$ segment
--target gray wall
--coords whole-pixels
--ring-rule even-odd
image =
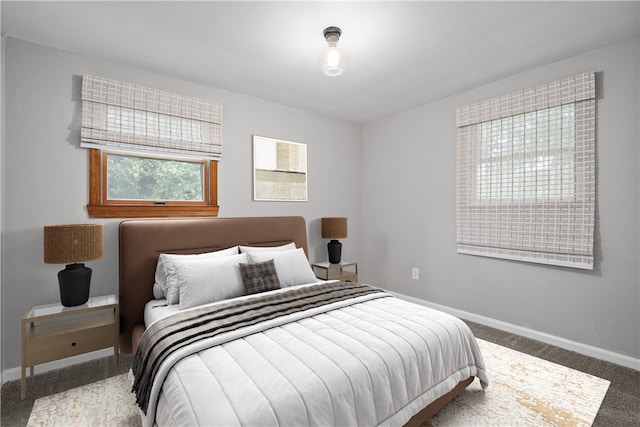
[[[20,319],[29,306],[59,301],[55,273],[63,267],[42,263],[42,225],[59,223],[105,222],[105,259],[88,263],[94,270],[92,295],[117,293],[117,220],[88,220],[85,208],[88,196],[86,151],[79,148],[79,76],[85,72],[220,101],[224,106],[225,153],[219,169],[220,216],[303,215],[307,220],[312,260],[326,260],[325,242],[320,237],[319,217],[330,215],[349,216],[349,238],[344,241],[344,258],[359,260],[361,279],[410,296],[636,358],[640,357],[639,340],[640,309],[639,198],[639,41],[637,37],[592,52],[507,78],[494,84],[434,102],[360,127],[259,99],[8,38],[5,47],[5,122],[2,152],[2,276],[2,369],[19,367]],[[601,97],[598,101],[598,200],[595,271],[591,272],[461,255],[455,250],[455,107],[589,69],[602,72]],[[309,203],[252,202],[251,137],[254,133],[307,143],[309,154]],[[411,267],[420,267],[420,280],[411,280]]]
[[[636,358],[640,358],[639,203],[639,40],[637,36],[600,49],[510,77],[493,84],[450,97],[365,125],[362,140],[364,254],[362,265],[364,279],[403,294],[445,306]],[[598,152],[596,254],[595,268],[593,272],[457,254],[455,229],[456,107],[587,70],[595,70],[602,77],[597,104],[597,148]],[[420,267],[420,280],[411,280],[411,267]]]
[[[3,216],[4,182],[3,176],[4,152],[4,129],[5,118],[4,111],[4,96],[0,96],[0,292],[2,288],[2,267],[3,263],[2,254],[2,242]],[[0,93],[4,94],[4,86],[5,40],[3,36],[0,36]],[[0,331],[2,331],[2,312],[3,314],[2,304],[0,304]],[[2,351],[3,345],[0,339],[0,368],[2,365]],[[0,371],[0,383],[3,383],[3,376],[1,368]],[[1,35],[2,30],[0,30]]]
[[[6,38],[5,86],[6,124],[4,143],[3,196],[2,265],[2,369],[14,368],[20,366],[20,318],[30,306],[60,301],[56,273],[65,266],[43,264],[42,227],[47,224],[93,222],[105,223],[105,258],[87,263],[93,270],[91,296],[118,292],[117,220],[94,220],[87,217],[85,206],[88,200],[88,151],[79,148],[80,108],[80,75],[90,73],[188,95],[212,99],[223,104],[224,155],[219,165],[219,217],[277,215],[303,215],[307,221],[311,261],[326,261],[326,240],[320,239],[320,217],[325,216],[348,216],[349,237],[344,240],[344,258],[361,259],[361,205],[360,126],[328,118],[286,106],[136,69],[129,68],[14,39]],[[309,202],[252,202],[252,134],[281,138],[308,144]]]

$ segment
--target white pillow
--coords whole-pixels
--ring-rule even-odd
[[[238,247],[241,254],[242,253],[258,252],[265,251],[274,251],[295,250],[296,248],[295,244],[296,243],[292,242],[287,244],[279,246],[267,247],[245,246],[242,245]]]
[[[168,263],[165,266],[167,273],[167,285],[179,289],[179,309],[181,310],[212,302],[219,301],[240,296],[245,294],[245,287],[241,276],[239,264],[248,262],[247,253],[215,259],[190,260]]]
[[[158,258],[155,274],[155,281],[153,287],[153,291],[155,299],[161,299],[167,297],[167,291],[165,282],[166,274],[164,266],[165,262],[183,259],[208,259],[235,255],[239,254],[238,245],[230,248],[217,251],[199,254],[160,254]],[[173,304],[178,303],[179,293],[175,293],[175,302],[169,302],[169,304]]]
[[[272,259],[274,260],[276,270],[281,286],[285,287],[316,282],[320,280],[315,275],[307,259],[303,249],[300,248],[295,250],[277,251],[268,251],[250,252],[249,257],[251,262],[263,262]]]

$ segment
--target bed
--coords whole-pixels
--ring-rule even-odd
[[[483,386],[489,384],[481,353],[469,328],[455,317],[395,298],[382,290],[365,284],[306,281],[295,284],[285,260],[304,258],[308,268],[307,228],[303,217],[249,217],[239,218],[129,220],[119,225],[120,352],[134,355],[134,387],[144,425],[420,425],[463,390],[477,377]],[[241,246],[245,249],[247,263],[240,262],[243,274],[254,265],[266,269],[258,274],[260,284],[271,283],[263,278],[280,277],[281,288],[237,297],[209,300],[205,304],[188,292],[202,292],[193,285],[183,285],[180,302],[169,305],[170,294],[158,295],[156,271],[160,254],[180,255],[232,251]],[[179,262],[175,273],[193,271],[205,261]]]

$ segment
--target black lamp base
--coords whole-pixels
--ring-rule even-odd
[[[89,297],[90,283],[92,270],[81,263],[67,264],[65,269],[60,271],[58,275],[61,302],[64,307],[69,307],[81,305],[87,302]]]
[[[329,263],[334,264],[339,264],[341,261],[341,254],[342,244],[338,240],[334,239],[327,244],[328,250]]]

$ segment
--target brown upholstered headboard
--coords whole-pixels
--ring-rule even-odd
[[[120,313],[120,352],[124,354],[132,354],[139,337],[144,330],[144,308],[146,303],[153,298],[153,285],[156,265],[159,253],[202,253],[226,248],[238,245],[261,246],[273,246],[294,242],[298,248],[303,248],[308,257],[306,225],[303,217],[248,217],[242,218],[157,219],[149,220],[127,220],[120,223],[119,230],[119,291]]]

